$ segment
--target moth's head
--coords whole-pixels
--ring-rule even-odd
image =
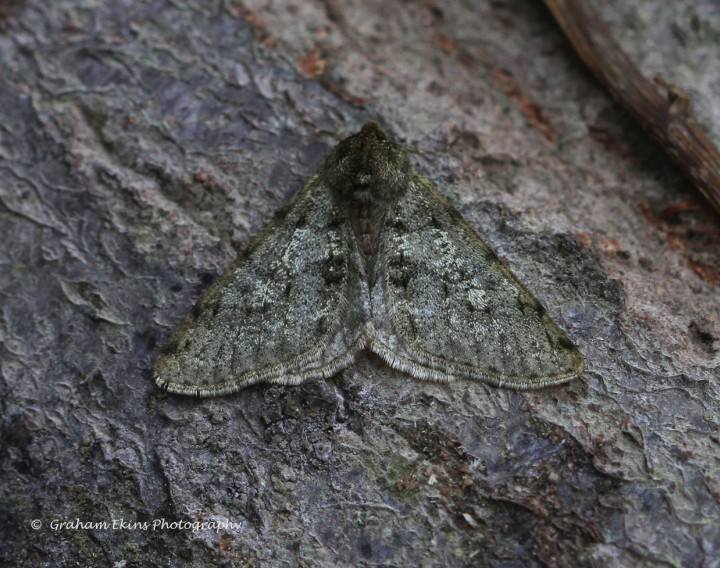
[[[341,141],[331,152],[326,160],[323,171],[332,189],[339,197],[369,204],[388,202],[398,197],[406,189],[410,169],[410,165],[406,150],[381,130],[377,122],[367,122],[359,132]]]

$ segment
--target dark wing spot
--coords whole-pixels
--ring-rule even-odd
[[[327,225],[327,229],[335,230],[342,226],[348,222],[348,218],[343,216],[337,216],[331,218]]]
[[[467,282],[471,280],[473,275],[464,266],[462,266],[458,268],[459,283],[460,282]]]
[[[455,223],[461,222],[465,222],[462,216],[457,209],[456,209],[450,205],[446,208],[446,211]]]
[[[405,260],[403,251],[400,251],[400,254],[389,260],[387,267],[388,282],[395,287],[406,289],[412,279],[410,271]]]
[[[546,310],[539,302],[535,301],[534,306],[534,307],[539,318],[542,319],[546,316]]]
[[[557,339],[557,344],[561,347],[567,350],[572,350],[574,351],[576,349],[574,345],[568,338],[563,335],[562,335]]]
[[[328,284],[337,284],[343,280],[346,272],[346,259],[342,256],[332,255],[322,264],[321,273],[327,285]]]
[[[171,338],[163,347],[160,351],[160,355],[171,355],[177,353],[179,345],[177,339]]]
[[[202,313],[204,310],[204,305],[203,307],[199,301],[191,310],[190,313],[190,317],[194,319],[198,319],[198,318]]]
[[[255,248],[251,245],[249,245],[242,250],[238,252],[238,259],[242,261],[245,261],[250,258],[252,251]]]
[[[407,225],[399,218],[397,217],[392,220],[390,227],[399,234],[404,234],[408,232]]]
[[[316,328],[318,336],[324,336],[328,329],[328,320],[326,316],[321,316],[316,322]]]
[[[285,204],[285,205],[278,210],[277,210],[273,216],[273,221],[278,223],[283,221],[287,215],[287,214],[289,210],[290,209],[289,204]]]
[[[494,263],[499,261],[498,257],[492,249],[488,248],[486,248],[484,252],[484,259],[489,263]]]
[[[529,315],[527,313],[536,314],[538,318],[542,320],[546,314],[546,310],[538,301],[533,298],[528,301],[524,299],[519,299],[518,302],[519,308],[523,315]]]
[[[397,288],[407,289],[411,280],[411,276],[409,271],[405,271],[400,269],[389,269],[388,272],[388,279],[390,284]]]

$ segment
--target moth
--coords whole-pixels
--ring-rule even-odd
[[[294,385],[310,380],[329,378],[352,364],[364,349],[377,354],[387,365],[418,379],[446,382],[464,378],[517,389],[529,389],[563,383],[581,374],[585,365],[579,352],[539,304],[427,178],[412,168],[406,151],[373,121],[334,147],[324,163],[265,230],[258,235],[221,278],[208,289],[163,348],[153,368],[156,385],[169,392],[197,396],[224,395],[260,382]]]

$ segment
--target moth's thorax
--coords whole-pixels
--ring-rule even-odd
[[[410,164],[405,150],[392,139],[383,133],[377,123],[369,122],[357,134],[346,139],[336,146],[326,160],[323,170],[332,190],[340,200],[382,207],[394,202],[407,187],[407,180],[410,173]]]
[[[331,189],[339,203],[346,207],[353,228],[359,241],[366,263],[370,265],[385,218],[399,198],[407,189],[411,168],[406,151],[391,138],[385,135],[376,122],[369,122],[357,134],[342,141],[329,155],[323,169]]]

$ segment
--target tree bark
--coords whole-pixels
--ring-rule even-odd
[[[720,553],[720,259],[717,218],[693,204],[690,183],[591,79],[541,4],[527,0],[492,2],[364,2],[253,0],[247,2],[63,0],[49,4],[31,0],[4,13],[0,33],[0,477],[0,563],[7,565],[211,566],[497,566],[709,566]],[[539,299],[585,355],[588,371],[567,386],[519,393],[468,382],[437,384],[414,381],[368,356],[334,378],[293,387],[257,386],[224,398],[198,399],[164,394],[151,381],[151,367],[159,348],[199,296],[320,164],[328,148],[373,117],[413,150],[413,163],[433,181]],[[646,77],[661,71],[694,94],[707,135],[718,144],[718,7],[712,0],[644,1],[604,5],[601,15]]]

